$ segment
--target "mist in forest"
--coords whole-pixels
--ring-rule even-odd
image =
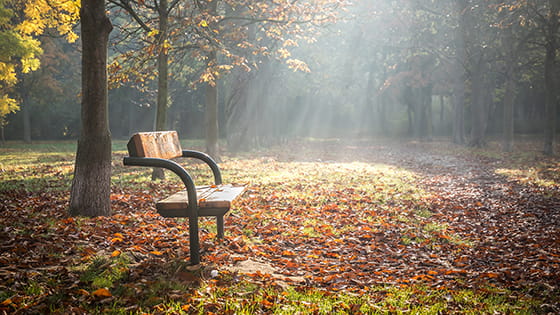
[[[314,43],[303,43],[293,51],[293,56],[306,62],[310,72],[290,72],[281,62],[273,61],[263,65],[254,76],[252,94],[244,104],[227,104],[233,107],[240,106],[255,119],[237,119],[244,116],[233,116],[227,132],[233,147],[248,141],[261,144],[297,137],[332,138],[406,137],[415,139],[429,140],[436,136],[450,137],[456,143],[482,146],[490,136],[504,137],[505,146],[511,145],[514,127],[516,133],[542,135],[547,110],[545,105],[546,85],[544,73],[546,52],[538,43],[546,42],[546,35],[521,22],[516,9],[505,5],[492,7],[481,5],[471,6],[466,2],[458,1],[442,3],[431,1],[374,1],[358,3],[342,15],[337,23],[324,27]],[[546,15],[547,6],[537,6],[533,9]],[[554,95],[554,107],[558,102],[558,95]],[[560,86],[556,81],[555,90]]]
[[[269,40],[267,50],[272,51],[288,42],[294,43],[282,55],[255,56],[253,68],[233,69],[218,80],[219,135],[231,150],[244,150],[301,138],[324,138],[365,139],[375,137],[426,139],[443,136],[459,144],[483,145],[488,137],[503,137],[506,144],[513,142],[513,133],[540,135],[557,127],[559,80],[554,80],[554,61],[556,51],[547,52],[545,43],[558,39],[558,31],[546,33],[544,26],[554,22],[546,1],[515,5],[504,3],[490,5],[484,1],[433,1],[429,0],[387,1],[353,0],[342,8],[334,21],[311,27],[307,34],[284,32],[280,38]],[[26,111],[10,115],[5,130],[6,138],[19,139],[26,121],[42,122],[32,125],[30,133],[36,139],[54,139],[75,138],[79,131],[79,70],[79,55],[67,44],[61,45],[53,38],[53,47],[62,47],[58,53],[68,57],[68,67],[59,67],[58,77],[64,89],[48,93],[35,88],[28,97],[37,100],[26,107]],[[187,57],[170,63],[169,95],[166,129],[178,130],[182,138],[205,138],[205,94],[203,86],[192,84],[200,75],[200,61]],[[132,132],[153,130],[157,87],[155,79],[142,87],[122,85],[110,91],[110,122],[113,137],[126,139]],[[113,32],[111,56],[136,47],[115,44],[124,33],[119,28],[131,21],[124,15],[112,14],[112,20],[116,28]],[[255,28],[254,38],[266,32],[266,23]],[[192,34],[185,31],[184,43],[192,41]],[[59,104],[45,109],[46,102]],[[218,61],[226,63],[224,57],[218,56]],[[294,69],[294,61],[302,63]]]

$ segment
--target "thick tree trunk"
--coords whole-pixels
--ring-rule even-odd
[[[159,6],[158,51],[157,63],[158,73],[158,80],[157,103],[154,130],[159,131],[163,131],[167,128],[166,124],[168,93],[168,52],[165,46],[168,30],[168,0],[160,0]],[[159,179],[165,179],[164,169],[160,168],[154,168],[152,172],[152,180]]]
[[[69,213],[73,215],[95,216],[111,214],[110,199],[111,155],[111,136],[109,131],[108,114],[107,81],[107,46],[109,34],[112,29],[111,23],[106,15],[105,0],[82,0],[80,15],[81,19],[82,51],[82,110],[81,114],[82,124],[81,134],[79,138],[75,166],[74,177],[72,182]]]

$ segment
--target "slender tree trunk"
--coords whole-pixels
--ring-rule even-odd
[[[439,121],[441,125],[443,125],[444,119],[444,112],[445,106],[444,95],[440,95],[439,100],[440,98],[440,106]]]
[[[511,152],[513,150],[514,132],[514,118],[513,111],[515,87],[515,83],[512,72],[508,70],[503,106],[504,106],[503,117],[503,151],[507,152]]]
[[[482,147],[485,143],[485,125],[486,113],[484,101],[485,101],[484,96],[484,69],[483,65],[484,61],[481,55],[479,59],[471,63],[474,66],[472,80],[472,91],[471,102],[472,106],[471,113],[471,133],[470,146],[477,147]]]
[[[513,27],[506,27],[503,38],[506,49],[505,58],[507,70],[506,71],[505,93],[503,103],[503,129],[502,150],[505,152],[509,152],[513,151],[514,141],[514,104],[516,88],[516,79],[518,54],[523,48],[526,41],[526,37],[522,40],[516,40],[513,34]],[[505,9],[502,14],[505,19],[509,13],[508,14]]]
[[[464,112],[465,102],[465,83],[467,75],[465,71],[467,51],[466,53],[467,30],[468,26],[467,9],[468,2],[464,0],[455,0],[456,9],[458,16],[459,24],[455,33],[456,54],[454,67],[453,90],[453,106],[454,110],[453,117],[453,122],[452,139],[454,144],[465,144]]]
[[[218,139],[219,139],[218,108],[218,78],[215,78],[214,82],[207,83],[205,92],[206,110],[206,151],[215,161],[221,161],[219,151]],[[208,53],[207,68],[215,67],[218,63],[216,50],[213,50]],[[213,16],[217,14],[217,10],[218,0],[213,0],[208,2],[208,12]]]
[[[219,136],[218,115],[218,89],[217,82],[213,82],[211,83],[207,83],[205,92],[206,110],[206,150],[209,155],[217,161],[220,161],[218,140]],[[216,64],[217,60],[215,51],[209,52],[209,66],[211,67]]]
[[[0,144],[5,145],[6,141],[5,138],[4,123],[2,119],[0,117]]]
[[[157,64],[158,74],[158,82],[157,105],[155,124],[155,130],[160,131],[165,130],[166,126],[167,103],[168,99],[168,50],[165,46],[168,32],[168,0],[160,0],[159,5],[159,17],[158,50]]]
[[[557,94],[555,89],[556,87],[556,56],[557,42],[556,37],[560,23],[558,15],[560,10],[560,1],[556,0],[549,0],[551,6],[546,37],[546,52],[544,66],[545,94],[545,120],[544,143],[544,153],[550,155],[554,154],[554,149],[557,109]]]
[[[373,125],[375,123],[372,118],[375,117],[375,113],[374,109],[375,103],[374,104],[375,84],[375,62],[371,62],[369,66],[369,70],[367,79],[365,95],[365,100],[363,114],[364,114],[361,121],[361,128],[366,135],[372,136],[375,129]]]
[[[73,215],[95,216],[111,214],[110,199],[111,155],[111,136],[109,131],[108,114],[107,81],[107,47],[109,34],[112,29],[111,23],[106,15],[105,0],[82,0],[80,13],[82,42],[82,110],[81,114],[82,124],[81,134],[79,138],[75,166],[74,177],[72,182],[69,213]]]
[[[430,84],[430,86],[425,88],[426,89],[424,97],[425,97],[425,119],[426,117],[425,134],[426,138],[428,141],[432,141],[433,137],[433,120],[432,101],[433,85]]]
[[[453,143],[458,144],[464,144],[465,142],[464,112],[465,100],[465,91],[464,80],[456,79],[453,90],[453,114],[452,135]]]
[[[228,95],[226,103],[226,130],[228,149],[232,151],[240,151],[243,147],[244,143],[243,142],[247,137],[248,128],[247,124],[250,120],[246,117],[247,109],[246,110],[247,102],[247,86],[249,79],[249,73],[239,69],[236,69],[230,76],[230,83]]]
[[[23,141],[26,143],[31,143],[32,139],[31,138],[31,122],[30,115],[31,117],[29,106],[29,86],[32,86],[33,82],[28,82],[28,76],[25,76],[21,73],[18,74],[22,76],[21,77],[17,84],[17,91],[21,98],[20,110],[22,115],[23,137]]]
[[[165,46],[168,30],[168,0],[160,0],[159,7],[159,17],[158,50],[157,64],[158,72],[158,84],[157,101],[155,123],[154,129],[157,131],[162,131],[167,129],[166,123],[168,94],[168,52]],[[152,180],[165,178],[164,170],[161,168],[154,168],[152,172]]]
[[[24,96],[22,96],[22,101],[21,108],[23,123],[23,139],[25,143],[30,143],[32,142],[31,133],[31,125],[30,112],[29,107],[28,98]]]

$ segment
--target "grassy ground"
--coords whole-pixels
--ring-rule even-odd
[[[214,221],[202,218],[200,234],[203,264],[198,269],[188,265],[188,226],[182,219],[163,219],[155,212],[154,201],[181,186],[170,173],[167,181],[150,182],[148,169],[121,166],[126,143],[114,142],[112,217],[74,219],[66,214],[75,148],[73,143],[10,144],[0,149],[0,313],[93,313],[138,314],[142,313],[229,314],[436,314],[443,313],[480,314],[542,314],[559,312],[560,226],[560,159],[540,155],[531,143],[522,143],[513,154],[502,154],[494,144],[482,150],[469,150],[442,142],[429,143],[369,141],[307,140],[236,156],[225,153],[222,167],[225,182],[244,183],[249,188],[226,219],[226,238],[216,241]],[[200,185],[210,182],[210,173],[200,164],[184,161]],[[199,142],[183,144],[197,147]]]

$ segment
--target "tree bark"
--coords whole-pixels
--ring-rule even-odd
[[[485,83],[484,67],[483,64],[485,62],[483,57],[479,55],[477,60],[470,63],[473,65],[472,76],[472,84],[471,103],[472,107],[471,112],[471,133],[470,146],[477,147],[481,147],[485,145],[485,134],[486,124],[485,122],[486,118],[485,101],[484,97],[485,93],[484,89]]]
[[[513,150],[514,132],[514,118],[513,111],[515,87],[515,83],[512,71],[508,71],[504,98],[503,107],[504,105],[503,118],[503,151],[507,152],[511,152]]]
[[[22,102],[20,105],[22,114],[23,126],[23,141],[26,143],[30,143],[32,142],[31,131],[31,123],[29,106],[28,97],[22,95]]]
[[[158,43],[157,41],[158,49],[157,63],[158,75],[158,83],[157,100],[154,130],[159,131],[163,131],[167,128],[166,123],[168,95],[168,52],[165,46],[168,32],[168,0],[160,0],[159,5]],[[152,180],[159,179],[165,179],[165,174],[163,168],[154,168],[152,172]]]
[[[82,127],[78,143],[74,174],[71,190],[69,211],[71,215],[98,216],[111,215],[110,198],[111,156],[111,136],[109,131],[108,114],[107,81],[107,47],[109,34],[112,29],[111,23],[106,15],[105,0],[82,0],[80,13],[82,42],[82,109],[81,113]]]
[[[220,161],[218,138],[219,133],[218,116],[218,91],[217,82],[206,83],[205,97],[206,107],[206,151],[215,161]],[[216,64],[217,60],[215,51],[209,52],[208,61],[210,67]]]
[[[252,79],[252,74],[241,69],[236,69],[231,73],[229,82],[230,82],[228,95],[226,103],[226,130],[228,150],[235,152],[248,149],[249,129],[249,123],[250,121],[248,105],[248,91]]]
[[[156,118],[155,119],[155,131],[161,131],[165,130],[166,126],[167,103],[168,97],[168,51],[165,46],[168,30],[168,0],[160,0],[159,7],[159,16],[158,50],[157,64],[158,72],[158,85]]]
[[[31,115],[29,107],[29,99],[30,87],[33,86],[33,82],[28,82],[28,76],[25,76],[21,73],[19,73],[20,79],[17,84],[17,91],[20,96],[21,101],[20,106],[22,117],[23,141],[26,143],[32,143],[31,134]]]
[[[510,152],[513,150],[514,136],[514,108],[515,80],[517,53],[520,47],[519,46],[515,47],[514,42],[513,32],[511,27],[507,27],[504,31],[505,35],[504,40],[507,48],[505,56],[507,69],[506,72],[505,93],[503,103],[503,141],[502,150],[505,152]]]
[[[219,137],[218,110],[218,78],[216,77],[213,82],[207,83],[205,92],[206,110],[206,151],[215,161],[220,162],[221,160],[219,152],[219,147],[218,143]],[[218,63],[216,50],[213,50],[208,53],[207,68],[215,67]],[[217,14],[217,10],[218,0],[213,0],[208,3],[208,13],[213,16]]]
[[[557,96],[555,88],[556,84],[556,56],[557,42],[556,38],[560,24],[559,18],[560,4],[560,0],[550,0],[550,6],[549,19],[546,31],[546,52],[544,66],[545,94],[545,120],[544,143],[544,153],[548,155],[553,155],[554,153],[555,132],[557,109]]]
[[[467,52],[466,51],[467,30],[468,24],[466,8],[467,10],[467,2],[463,0],[456,0],[455,3],[458,16],[459,24],[455,33],[456,54],[455,61],[453,83],[453,107],[454,111],[453,116],[453,120],[452,139],[454,144],[465,144],[464,112],[465,102],[465,88],[466,72],[465,68]]]

